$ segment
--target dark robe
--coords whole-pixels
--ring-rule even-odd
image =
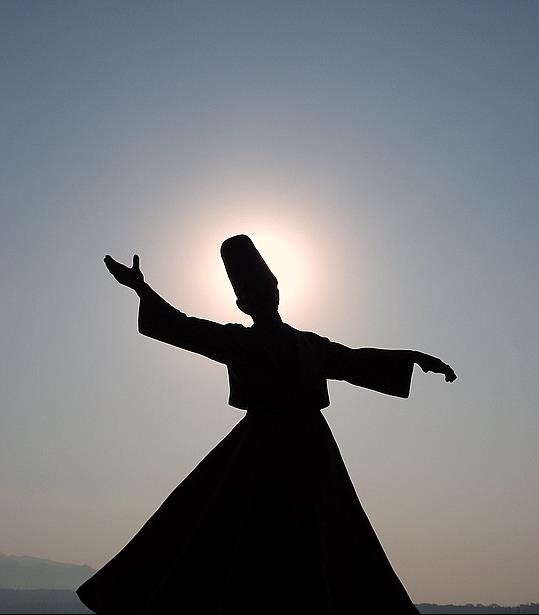
[[[310,332],[303,332],[281,322],[268,326],[224,325],[182,314],[147,287],[141,294],[138,321],[139,333],[202,355],[228,366],[231,405],[248,412],[223,440],[181,482],[126,546],[76,591],[81,601],[96,612],[130,611],[199,614],[333,614],[372,613],[382,606],[395,613],[418,613],[393,570],[360,503],[332,433],[320,410],[330,405],[326,379],[337,379],[392,395],[408,397],[414,364],[409,351],[370,349],[351,349]]]

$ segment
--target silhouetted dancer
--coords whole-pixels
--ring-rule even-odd
[[[346,615],[377,612],[381,605],[391,613],[418,613],[391,566],[360,503],[330,428],[320,410],[330,405],[326,379],[342,380],[390,395],[408,397],[415,362],[424,370],[443,373],[447,382],[457,377],[450,367],[437,358],[413,350],[352,349],[311,332],[302,332],[282,322],[278,311],[279,293],[276,279],[249,238],[241,234],[223,242],[221,254],[241,310],[253,318],[254,325],[222,324],[187,316],[170,305],[145,283],[136,254],[131,269],[106,256],[105,264],[118,282],[135,290],[139,297],[138,332],[227,365],[230,388],[229,404],[248,412],[223,440],[182,481],[132,539],[117,555],[76,591],[81,600],[94,612],[132,611],[195,614],[333,614]]]

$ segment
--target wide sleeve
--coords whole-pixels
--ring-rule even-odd
[[[414,364],[412,351],[369,348],[353,349],[322,337],[324,341],[322,345],[323,351],[325,375],[327,379],[343,380],[355,385],[370,389],[378,392],[404,398],[409,396]]]
[[[145,284],[138,292],[140,298],[138,314],[138,329],[141,334],[186,350],[200,354],[218,362],[228,364],[233,361],[234,357],[240,350],[240,334],[239,330],[244,328],[240,325],[228,324],[224,325],[211,321],[189,316],[172,306]]]

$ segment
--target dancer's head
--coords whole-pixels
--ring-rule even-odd
[[[278,313],[279,299],[278,282],[249,237],[245,235],[238,235],[225,240],[221,247],[221,254],[227,273],[236,295],[237,299],[236,303],[240,310],[249,315],[255,320],[273,317]]]

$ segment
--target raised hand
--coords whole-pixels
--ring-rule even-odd
[[[440,360],[440,359],[424,353],[416,352],[415,355],[415,361],[424,372],[431,372],[444,374],[446,382],[453,382],[457,377],[455,373],[451,367]]]
[[[109,271],[119,283],[135,290],[140,284],[144,282],[144,277],[140,269],[139,256],[135,254],[133,257],[133,264],[131,268],[113,259],[110,255],[106,255],[104,259],[105,264]]]

